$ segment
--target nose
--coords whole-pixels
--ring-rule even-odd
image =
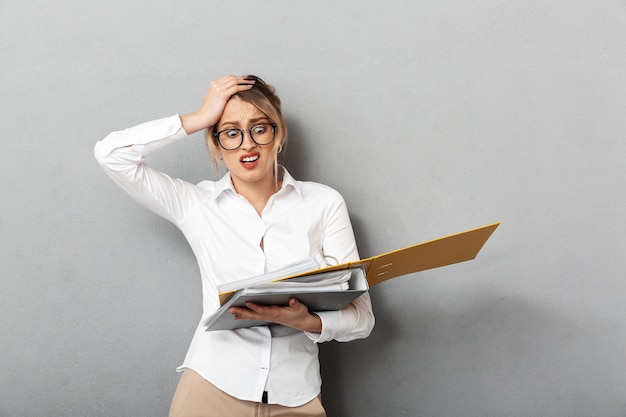
[[[249,149],[255,147],[257,143],[252,140],[251,132],[248,130],[242,130],[241,134],[242,134],[243,139],[241,147],[245,149]]]

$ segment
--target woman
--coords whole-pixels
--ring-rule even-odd
[[[168,117],[111,134],[97,144],[93,153],[112,179],[140,203],[175,224],[184,234],[197,258],[202,278],[203,304],[203,320],[220,306],[216,287],[221,284],[255,276],[303,259],[322,254],[341,263],[358,259],[356,244],[344,200],[336,191],[320,184],[296,181],[277,161],[278,154],[286,147],[287,131],[281,112],[281,104],[272,87],[255,76],[242,77],[229,75],[212,82],[199,109],[193,113]],[[183,372],[171,405],[170,416],[252,416],[261,410],[264,415],[325,416],[320,400],[321,383],[317,343],[333,340],[346,341],[369,336],[374,322],[369,296],[365,293],[340,311],[311,313],[306,306],[292,298],[287,307],[251,305],[247,309],[233,308],[230,312],[239,319],[262,319],[279,325],[211,332],[205,332],[202,324],[198,326],[187,355],[179,370]],[[204,181],[196,185],[169,176],[147,166],[143,161],[145,155],[207,128],[207,143],[215,159],[224,165],[228,172],[219,181]]]

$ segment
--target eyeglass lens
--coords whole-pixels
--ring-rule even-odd
[[[274,140],[275,132],[275,124],[271,123],[264,123],[253,126],[248,129],[243,129],[233,128],[222,130],[217,133],[218,142],[225,150],[233,150],[238,148],[242,145],[244,138],[244,132],[248,132],[252,140],[259,145],[266,145],[270,143]]]

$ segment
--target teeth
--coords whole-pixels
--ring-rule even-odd
[[[251,156],[242,158],[242,162],[247,163],[248,163],[256,161],[259,157],[258,155],[254,155],[256,156]]]

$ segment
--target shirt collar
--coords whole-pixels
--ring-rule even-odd
[[[303,196],[300,184],[293,178],[286,168],[279,164],[279,170],[282,175],[282,188],[276,193],[279,194],[286,193],[291,189],[295,190],[299,197],[303,200]],[[232,182],[230,172],[227,172],[222,178],[215,183],[215,186],[213,198],[217,199],[224,193],[229,192],[234,195],[237,194]]]

